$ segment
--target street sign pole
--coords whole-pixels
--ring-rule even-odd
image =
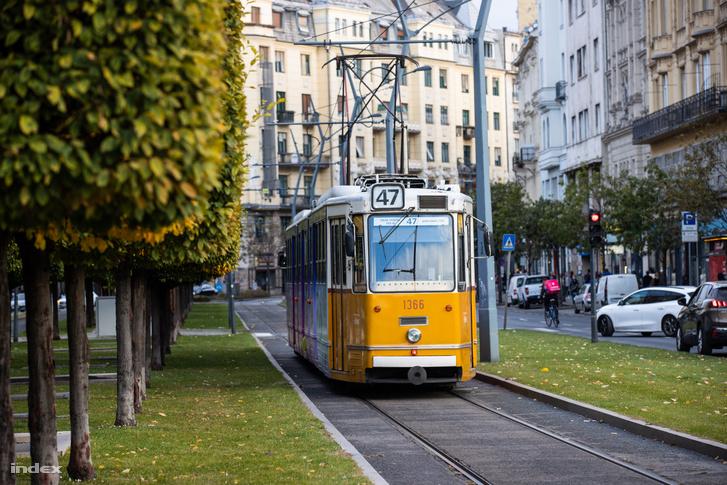
[[[506,295],[505,300],[504,316],[504,320],[503,329],[507,331],[508,311],[508,300],[507,302],[509,287],[509,276],[511,260],[511,252],[508,252],[506,260],[505,281],[505,291]]]

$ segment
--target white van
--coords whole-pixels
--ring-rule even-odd
[[[519,300],[519,296],[518,292],[520,288],[525,280],[527,275],[523,274],[517,274],[519,275],[514,275],[510,278],[507,290],[507,298],[506,303],[508,306],[518,304]]]
[[[636,275],[632,274],[617,274],[603,276],[598,280],[596,290],[596,307],[597,309],[605,305],[617,303],[625,296],[639,289]]]

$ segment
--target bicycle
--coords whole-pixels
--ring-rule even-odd
[[[545,321],[547,328],[551,328],[552,325],[557,328],[559,324],[559,320],[558,309],[554,302],[551,300],[548,304],[545,313]]]

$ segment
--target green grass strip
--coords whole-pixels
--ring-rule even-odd
[[[192,310],[188,316],[184,324],[184,328],[224,329],[228,329],[228,307],[226,303],[195,303]]]
[[[325,431],[323,425],[304,406],[295,392],[273,367],[248,333],[244,332],[233,336],[180,337],[168,357],[165,371],[153,372],[143,413],[137,416],[137,428],[114,428],[116,384],[94,383],[90,385],[90,411],[93,457],[99,478],[93,483],[138,483],[142,481],[161,483],[223,484],[316,483],[368,483],[354,462]],[[198,317],[211,305],[195,304],[189,318]],[[57,414],[67,414],[68,400],[58,400]],[[68,429],[67,420],[59,421],[59,429]],[[67,465],[68,455],[60,459],[61,465]],[[13,357],[21,351],[14,349]]]
[[[594,344],[583,338],[523,330],[500,331],[501,362],[497,363],[479,363],[480,370],[570,398],[662,426],[722,442],[727,442],[727,359],[605,342]]]

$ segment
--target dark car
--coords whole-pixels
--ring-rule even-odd
[[[678,351],[688,351],[691,347],[696,345],[699,353],[705,355],[711,354],[712,350],[727,345],[727,282],[707,282],[698,287],[688,302],[683,298],[678,301],[683,307],[678,316],[678,325],[676,337],[676,346]]]

